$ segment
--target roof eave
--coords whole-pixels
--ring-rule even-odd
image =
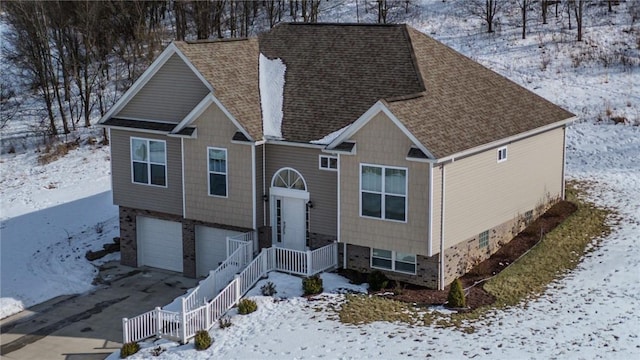
[[[498,147],[529,137],[571,124],[577,120],[577,116],[573,116],[561,121],[559,121],[521,133],[508,137],[478,146],[439,158],[435,159],[435,164],[441,164],[455,161],[461,158],[468,157],[487,150]]]

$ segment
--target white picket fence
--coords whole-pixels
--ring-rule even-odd
[[[195,336],[198,330],[208,330],[231,308],[263,277],[272,271],[277,271],[306,276],[310,276],[338,266],[338,244],[334,243],[315,250],[301,251],[275,247],[265,248],[250,262],[246,263],[246,253],[251,251],[252,242],[246,241],[234,250],[229,257],[187,296],[182,299],[182,312],[165,311],[159,308],[130,319],[123,318],[123,343],[138,341],[151,337],[162,337],[185,343]]]

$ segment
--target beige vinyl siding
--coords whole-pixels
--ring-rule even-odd
[[[503,223],[512,220],[551,198],[557,198],[561,196],[563,181],[563,148],[564,132],[562,127],[539,135],[527,138],[507,145],[507,161],[497,163],[498,147],[445,165],[445,249]]]
[[[265,210],[265,201],[263,200],[263,196],[268,190],[264,187],[265,185],[263,179],[263,150],[265,145],[260,145],[255,147],[255,155],[256,165],[255,169],[256,181],[256,225],[258,228],[265,225],[268,225],[268,220],[265,224],[264,218]]]
[[[116,205],[139,209],[150,210],[169,214],[182,215],[182,180],[181,149],[180,139],[159,135],[110,129],[113,201]],[[151,139],[157,139],[166,141],[167,162],[167,187],[163,187],[132,183],[132,167],[130,146],[132,137]]]
[[[271,187],[271,182],[274,175],[278,170],[284,167],[290,167],[298,171],[306,181],[307,187],[313,206],[309,211],[310,232],[333,236],[337,236],[337,172],[320,170],[318,164],[319,155],[323,154],[320,149],[282,145],[266,144],[266,173],[265,177],[267,190]],[[269,216],[266,221],[270,223]]]
[[[189,219],[198,220],[209,223],[214,223],[249,228],[253,228],[253,208],[251,145],[232,143],[231,139],[238,129],[215,104],[211,104],[208,109],[192,124],[197,128],[197,139],[184,139],[185,163],[185,217]],[[227,197],[217,197],[209,195],[208,182],[208,147],[227,148]]]
[[[428,163],[405,160],[412,143],[400,129],[389,119],[383,113],[379,113],[351,138],[357,145],[357,154],[352,156],[346,155],[340,157],[341,205],[341,241],[356,245],[423,255],[427,255],[428,205]],[[360,167],[361,163],[408,168],[408,178],[406,223],[360,217]]]
[[[174,53],[157,72],[140,90],[115,117],[152,120],[178,123],[209,93],[208,89],[191,69],[178,55]]]

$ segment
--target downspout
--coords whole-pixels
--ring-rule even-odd
[[[565,179],[566,157],[566,131],[567,127],[566,124],[563,128],[563,149],[562,166],[562,170],[561,191],[561,196],[562,200],[565,200],[565,185],[566,187]]]
[[[445,166],[443,163],[441,166],[441,210],[440,223],[440,259],[439,266],[440,264],[439,275],[439,282],[438,286],[439,290],[444,290],[445,275],[444,274],[445,270],[444,261],[445,260],[444,253],[444,246],[445,242],[444,238],[445,232],[444,228],[445,224]]]
[[[253,235],[257,235],[257,202],[258,201],[256,187],[256,153],[255,142],[251,146],[251,163],[252,171],[251,169],[252,175],[252,194],[253,202],[252,223],[252,227],[256,233]],[[254,251],[258,250],[258,245],[257,236],[255,236],[254,241]]]
[[[183,219],[186,219],[186,201],[185,182],[185,170],[184,172],[185,167],[184,158],[185,160],[184,153],[184,138],[181,138],[181,166],[182,198],[182,203],[183,211],[182,213]]]
[[[428,176],[429,185],[428,188],[428,222],[427,241],[427,253],[429,257],[433,255],[433,245],[432,247],[433,236],[432,232],[433,226],[433,163],[429,161]]]
[[[266,182],[265,184],[266,178],[265,179],[266,174],[266,153],[265,155],[266,149],[266,143],[265,141],[262,145],[262,182],[263,194],[261,195],[265,196],[266,194]],[[267,213],[266,215],[267,206],[266,201],[263,201],[263,226],[267,226]]]
[[[337,242],[340,243],[341,241],[341,183],[340,169],[341,165],[341,156],[338,152],[337,156],[338,160],[337,183]],[[343,269],[347,269],[347,244],[343,242]]]

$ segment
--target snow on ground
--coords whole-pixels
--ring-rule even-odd
[[[37,153],[7,154],[0,155],[0,203],[0,319],[34,305],[60,295],[81,293],[90,290],[92,281],[97,272],[95,265],[118,258],[120,254],[112,254],[92,264],[83,257],[88,250],[101,250],[103,244],[111,242],[114,237],[119,235],[117,207],[113,206],[110,188],[109,151],[108,147],[85,146],[72,151],[62,159],[43,166],[37,164]]]
[[[629,68],[614,64],[606,67],[601,63],[614,42],[630,42],[634,33],[622,30],[628,28],[625,8],[629,2],[621,2],[614,15],[600,14],[588,18],[584,44],[573,42],[574,34],[554,19],[547,26],[554,31],[543,32],[542,26],[532,21],[527,40],[520,40],[516,15],[502,15],[500,31],[493,35],[484,34],[480,21],[460,13],[460,1],[419,1],[422,12],[412,16],[410,24],[533,91],[579,115],[583,122],[572,125],[567,132],[567,177],[594,182],[588,197],[600,205],[614,208],[623,216],[611,234],[568,276],[553,283],[541,297],[526,304],[492,314],[489,319],[476,324],[476,333],[468,334],[454,330],[381,322],[359,326],[341,324],[330,308],[339,305],[343,298],[335,289],[349,285],[334,274],[324,274],[326,293],[311,300],[300,297],[300,279],[273,272],[268,280],[276,283],[278,301],[259,295],[260,283],[247,295],[259,301],[258,312],[245,316],[229,313],[233,325],[225,330],[213,329],[214,344],[208,351],[196,352],[191,344],[181,346],[165,341],[160,342],[167,350],[158,359],[244,358],[380,358],[433,357],[438,359],[483,358],[530,358],[623,359],[636,357],[640,352],[640,248],[636,245],[640,234],[640,126],[611,125],[608,116],[624,116],[629,124],[640,124],[640,83],[637,66]],[[88,291],[95,268],[82,257],[87,249],[97,249],[117,235],[117,208],[111,205],[110,195],[108,149],[85,146],[72,152],[63,159],[44,166],[37,165],[35,152],[0,155],[0,317],[55,296]],[[355,9],[354,2],[336,17],[340,21],[353,21]],[[147,348],[133,358],[152,357]]]
[[[352,286],[335,274],[323,274],[325,294],[308,300],[301,296],[301,278],[271,272],[269,279],[262,281],[246,295],[258,302],[258,311],[249,315],[240,315],[233,309],[227,314],[233,325],[226,329],[213,328],[210,332],[214,340],[212,348],[201,352],[195,350],[192,343],[182,346],[163,340],[143,344],[143,349],[131,359],[152,358],[151,349],[160,346],[166,350],[158,359],[202,359],[213,358],[236,359],[302,359],[321,358],[336,359],[433,357],[439,359],[489,359],[502,358],[525,359],[629,359],[640,354],[640,339],[637,330],[640,325],[640,250],[636,243],[640,233],[640,160],[640,127],[580,123],[573,126],[568,133],[568,174],[570,178],[596,182],[589,195],[599,205],[614,208],[623,216],[611,234],[603,240],[601,247],[588,254],[578,268],[566,277],[551,284],[547,292],[534,301],[492,314],[485,320],[475,324],[476,332],[469,334],[457,330],[381,322],[364,325],[346,325],[339,322],[333,308],[338,308],[344,298],[339,288]],[[267,281],[273,281],[278,292],[274,298],[261,296],[259,289]],[[365,291],[356,287],[352,291]],[[115,353],[109,358],[116,359]]]

